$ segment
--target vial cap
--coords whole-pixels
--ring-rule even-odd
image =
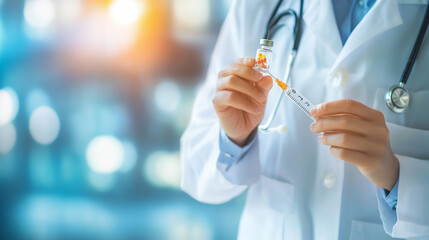
[[[274,43],[274,41],[267,39],[261,39],[260,41],[260,45],[270,47],[272,47]]]

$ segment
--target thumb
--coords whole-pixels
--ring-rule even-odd
[[[264,76],[261,80],[256,83],[258,87],[262,89],[265,94],[267,95],[273,86],[273,81],[271,77],[269,76]]]

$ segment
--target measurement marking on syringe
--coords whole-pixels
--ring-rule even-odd
[[[316,120],[312,116],[310,112],[311,107],[313,106],[309,101],[309,100],[305,98],[302,94],[293,88],[290,87],[285,83],[276,78],[270,73],[268,72],[273,78],[281,89],[283,89],[283,93],[287,95],[289,99],[290,99],[299,107],[310,117],[314,120]]]
[[[302,105],[300,101],[299,101],[293,96],[292,96],[291,92],[295,93],[297,92],[293,89],[292,91],[287,91],[287,93],[286,93],[288,97],[292,100],[305,112],[310,116],[311,116],[311,114],[309,110],[304,106]],[[303,97],[299,96],[297,97],[301,98],[301,102],[303,99]],[[307,101],[306,103],[309,108],[310,105]]]

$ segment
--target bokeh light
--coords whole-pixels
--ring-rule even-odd
[[[111,173],[117,171],[121,166],[124,160],[124,150],[122,144],[117,138],[107,135],[95,137],[89,144],[86,153],[86,157],[88,164],[92,171],[99,173]]]
[[[29,126],[31,135],[36,142],[43,145],[48,145],[52,143],[57,137],[59,133],[60,129],[60,121],[58,116],[56,112],[51,108],[47,106],[43,106],[36,109],[31,115],[30,120]]]
[[[132,170],[136,164],[138,156],[138,154],[137,149],[134,143],[130,141],[123,141],[124,155],[124,160],[119,171],[122,172],[128,172]]]
[[[168,113],[174,113],[177,109],[180,104],[182,98],[179,86],[175,82],[171,81],[163,81],[156,86],[154,95],[156,107],[162,111]]]
[[[173,240],[199,240],[203,239],[205,240],[209,240],[213,239],[213,234],[212,230],[206,221],[204,221],[200,219],[199,221],[179,221],[175,224],[174,224],[169,232],[168,239]]]
[[[173,11],[176,24],[183,28],[196,30],[200,30],[204,29],[208,25],[210,18],[210,0],[197,0],[199,1],[191,0],[173,0]]]
[[[1,89],[3,90],[0,90],[0,126],[10,122],[11,121],[12,121],[15,116],[17,111],[17,107],[15,102],[14,99],[13,92],[12,94],[11,90],[7,91],[5,89]],[[15,96],[16,98],[16,93]]]
[[[58,18],[64,22],[69,23],[76,19],[78,17],[82,10],[82,4],[81,0],[56,0],[55,3],[57,5],[55,5],[58,10]]]
[[[179,156],[181,135],[189,122],[196,91],[200,85],[218,34],[227,12],[230,0],[0,0],[0,96],[6,96],[6,105],[0,102],[0,118],[4,123],[0,128],[0,191],[2,195],[0,207],[0,239],[185,239],[189,240],[232,239],[236,236],[243,198],[216,206],[199,203],[180,190],[181,169]]]
[[[171,153],[162,151],[158,151],[149,155],[143,168],[143,174],[151,185],[158,187],[168,187],[180,189],[181,172],[180,161],[180,153],[176,152]]]
[[[55,16],[55,9],[54,5],[51,0],[28,0],[25,2],[24,11],[24,16],[26,21],[30,26],[38,28],[45,28],[49,26],[53,21]]]
[[[114,57],[125,52],[133,46],[138,35],[138,29],[133,25],[126,25],[114,22],[114,19],[109,19],[110,13],[107,17],[103,12],[98,12],[86,20],[84,25],[78,30],[79,37],[75,39],[75,44],[79,45],[84,54],[95,54],[103,56]]]
[[[89,174],[88,179],[91,186],[95,189],[100,192],[106,192],[112,189],[114,185],[115,181],[115,179],[113,175],[111,174],[103,174],[95,172],[89,172]]]
[[[9,220],[16,222],[18,228],[24,235],[29,237],[24,239],[87,239],[81,235],[87,236],[90,239],[111,239],[116,229],[115,227],[117,223],[115,218],[108,208],[99,205],[95,202],[81,199],[72,199],[64,197],[37,195],[33,195],[17,203],[17,210],[18,214],[15,218]],[[67,238],[57,237],[61,235],[57,232],[63,232],[67,229]]]
[[[16,135],[16,130],[13,124],[9,123],[1,126],[0,127],[0,154],[6,154],[10,152],[14,146],[16,142],[17,134]]]
[[[19,99],[17,93],[12,88],[8,87],[7,87],[2,90],[6,91],[9,94],[12,100],[13,104],[13,111],[12,116],[10,121],[13,121],[16,117],[19,111],[20,104],[19,103]]]
[[[117,23],[127,25],[135,23],[141,16],[141,15],[143,11],[143,5],[142,1],[134,0],[115,0],[110,6],[109,10],[109,14],[113,21]]]

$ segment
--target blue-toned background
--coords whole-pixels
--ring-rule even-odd
[[[180,177],[179,139],[189,120],[196,91],[201,83],[220,27],[230,4],[228,0],[0,0],[0,239],[199,239],[235,239],[243,201],[242,197],[222,205],[208,205],[196,202],[179,189]]]

